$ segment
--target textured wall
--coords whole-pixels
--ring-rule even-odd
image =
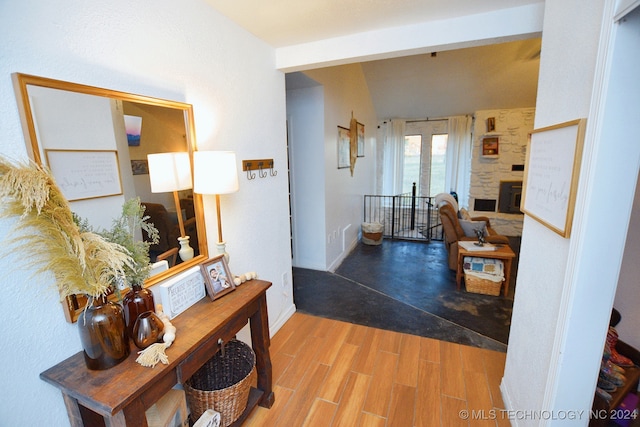
[[[200,149],[235,150],[239,159],[274,158],[278,176],[249,181],[241,174],[239,192],[222,196],[222,216],[232,272],[257,271],[261,278],[275,281],[267,294],[270,322],[273,331],[295,310],[292,299],[288,209],[288,188],[284,75],[274,67],[274,50],[215,11],[201,0],[128,2],[123,0],[89,3],[78,0],[52,3],[42,0],[31,0],[24,2],[0,2],[0,94],[0,127],[2,134],[0,153],[19,159],[26,159],[26,150],[10,76],[15,71],[191,103],[194,107],[197,143]],[[69,425],[60,391],[38,378],[40,373],[81,349],[76,325],[65,322],[56,289],[49,276],[34,276],[32,269],[14,267],[22,252],[9,252],[4,248],[2,263],[0,314],[2,320],[0,358],[3,373],[0,384],[8,392],[0,404],[0,426]],[[205,212],[210,248],[214,249],[217,238],[214,197],[206,196]],[[2,220],[0,224],[0,240],[12,229],[11,221]]]
[[[525,165],[527,138],[529,132],[533,129],[535,108],[521,108],[519,109],[483,110],[475,112],[475,121],[473,131],[474,138],[473,143],[469,208],[472,215],[480,215],[489,217],[493,228],[501,234],[511,236],[521,236],[522,230],[523,215],[518,214],[497,213],[497,205],[499,197],[500,181],[518,181],[523,179],[523,171],[512,171],[512,165]],[[482,156],[482,139],[487,136],[497,136],[499,140],[499,152],[497,157],[488,157]],[[496,199],[496,212],[473,212],[474,199]],[[491,117],[495,118],[495,131],[487,132],[487,119]]]

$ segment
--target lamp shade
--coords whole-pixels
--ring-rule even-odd
[[[238,177],[235,153],[230,151],[194,151],[194,192],[200,194],[225,194],[235,192],[239,189]]]
[[[192,188],[192,183],[191,170],[189,156],[188,152],[171,152],[167,153],[160,153],[147,155],[151,188],[151,193],[157,193],[179,191]]]

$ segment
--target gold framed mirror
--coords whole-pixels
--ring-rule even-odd
[[[147,154],[174,152],[187,152],[193,169],[193,152],[196,148],[193,109],[190,104],[24,74],[15,72],[12,76],[29,156],[37,163],[50,167],[50,154],[55,152],[65,176],[60,179],[71,181],[69,187],[99,181],[97,169],[107,162],[109,168],[118,170],[121,186],[109,182],[109,191],[94,191],[85,197],[75,188],[73,201],[69,202],[73,211],[97,228],[109,228],[113,219],[119,216],[124,201],[137,196],[147,208],[145,212],[161,234],[160,242],[150,248],[151,262],[158,261],[158,269],[144,282],[147,288],[208,259],[207,241],[201,195],[194,193],[191,189],[162,193],[152,193],[147,160]],[[182,230],[187,230],[194,253],[194,258],[182,260],[176,253],[180,246],[174,232],[179,225]],[[75,322],[84,307],[81,297],[72,296],[63,301],[64,315],[69,322]],[[130,121],[139,124],[134,131],[130,129]]]

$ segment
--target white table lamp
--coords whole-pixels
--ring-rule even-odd
[[[218,244],[217,242],[218,253],[224,254],[228,261],[229,256],[226,252],[226,243],[223,239],[221,222],[220,205],[220,195],[238,191],[239,187],[236,159],[235,153],[230,151],[196,151],[194,154],[194,192],[200,194],[211,194],[216,196],[216,205],[218,232]]]
[[[151,187],[151,193],[173,192],[176,209],[177,217],[181,235],[178,239],[180,246],[179,255],[182,260],[186,261],[193,258],[194,254],[194,250],[189,245],[189,236],[186,235],[178,191],[192,189],[192,180],[189,153],[185,152],[171,152],[167,153],[147,154]]]

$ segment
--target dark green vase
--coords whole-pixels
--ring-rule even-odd
[[[96,370],[103,370],[111,368],[126,359],[130,353],[129,339],[127,335],[123,310],[119,304],[109,301],[106,296],[95,298],[90,298],[89,306],[84,310],[77,321],[86,364],[89,369]]]

